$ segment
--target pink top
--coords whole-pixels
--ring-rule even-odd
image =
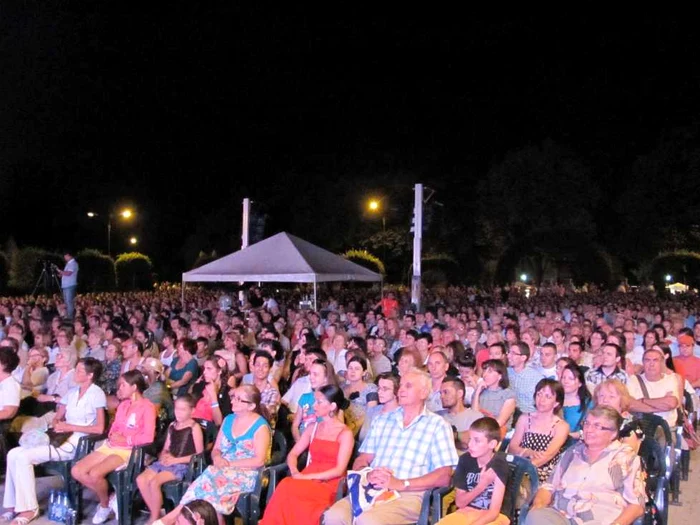
[[[155,435],[156,412],[155,405],[145,397],[137,401],[125,400],[120,403],[117,409],[116,416],[109,433],[109,444],[116,447],[129,448],[153,442]]]

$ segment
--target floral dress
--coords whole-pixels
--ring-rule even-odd
[[[227,467],[221,468],[211,465],[191,484],[179,504],[183,505],[197,499],[202,499],[210,503],[219,514],[226,515],[231,514],[234,510],[240,493],[250,492],[254,489],[258,474],[258,469],[234,467]],[[233,425],[236,415],[232,414],[224,419],[221,428],[220,450],[222,459],[229,461],[253,458],[255,456],[254,435],[260,427],[267,424],[266,420],[261,416],[253,423],[245,433],[239,436],[233,436]]]

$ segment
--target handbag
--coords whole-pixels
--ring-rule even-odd
[[[72,434],[72,432],[56,432],[52,429],[50,429],[46,432],[49,438],[49,445],[58,449],[59,448],[66,443]]]
[[[700,438],[695,431],[693,423],[689,417],[687,412],[683,409],[683,428],[682,432],[683,438],[687,445],[690,450],[696,450],[700,444]]]

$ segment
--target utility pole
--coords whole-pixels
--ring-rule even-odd
[[[244,198],[243,201],[242,231],[242,244],[241,249],[247,248],[249,243],[249,226],[250,210],[250,206],[251,202],[249,198]]]
[[[414,235],[413,244],[413,272],[411,286],[411,303],[415,305],[416,311],[420,311],[421,293],[421,262],[422,240],[423,204],[423,184],[415,184],[414,193],[414,212],[413,231]]]
[[[242,241],[241,248],[242,250],[248,247],[249,241],[249,228],[250,206],[251,203],[250,198],[244,198],[243,201],[242,230]],[[245,299],[246,295],[242,287],[244,283],[243,282],[239,282],[241,289],[239,292],[239,303],[242,307],[245,303]]]

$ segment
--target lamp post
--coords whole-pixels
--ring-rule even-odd
[[[107,215],[107,235],[108,255],[111,256],[111,241],[112,221],[115,217],[120,217],[124,219],[129,219],[133,218],[134,214],[133,210],[129,208],[124,208],[115,215],[114,213],[110,212]],[[86,214],[90,218],[95,218],[100,216],[96,213],[91,211]],[[130,239],[131,244],[135,244],[137,242],[135,237],[132,237],[133,241]]]
[[[378,199],[374,198],[369,200],[368,204],[368,208],[370,212],[375,213],[379,213],[382,207],[381,205],[384,198]],[[382,221],[382,230],[385,234],[386,228],[386,218],[383,212],[381,217]]]
[[[138,243],[138,239],[134,236],[132,236],[131,238],[130,236],[129,243],[132,245],[136,245]]]

